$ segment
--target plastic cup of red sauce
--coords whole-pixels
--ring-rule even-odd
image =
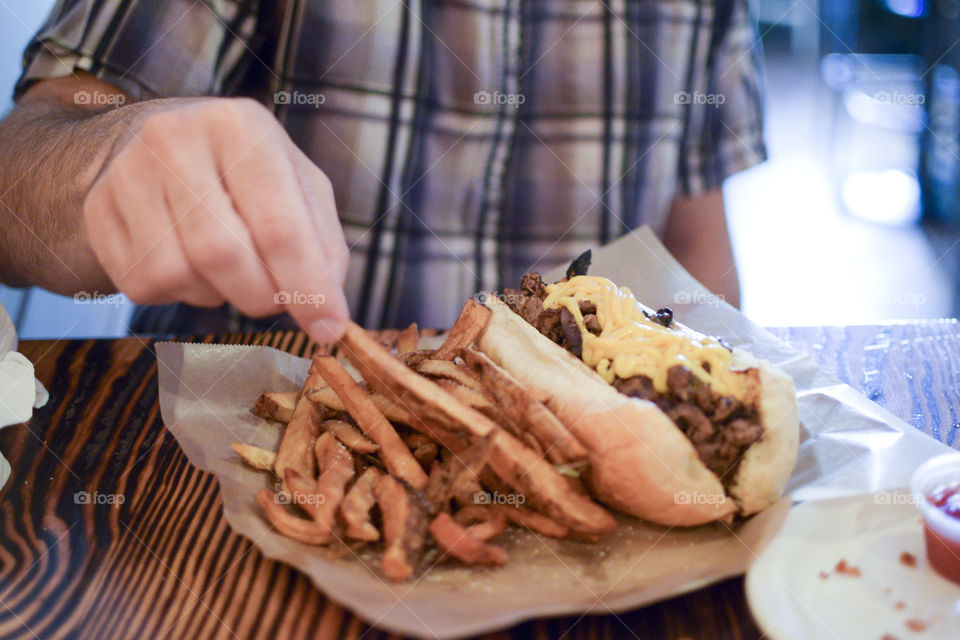
[[[960,585],[960,453],[951,453],[932,458],[919,467],[913,474],[911,482],[911,492],[923,518],[927,556],[931,566],[942,576]]]

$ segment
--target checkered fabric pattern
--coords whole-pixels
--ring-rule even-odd
[[[680,194],[699,194],[719,186],[726,177],[763,160],[759,43],[745,0],[434,0],[424,1],[382,0],[61,0],[26,52],[18,94],[33,81],[85,70],[141,99],[195,95],[246,95],[268,104],[291,136],[331,179],[352,256],[347,288],[353,318],[367,326],[450,325],[464,299],[474,292],[514,285],[526,270],[551,268],[645,223],[662,232],[671,202]]]

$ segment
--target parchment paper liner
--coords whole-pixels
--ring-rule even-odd
[[[302,385],[310,362],[266,347],[165,343],[157,345],[161,410],[164,421],[194,465],[218,476],[226,517],[233,529],[253,541],[267,557],[286,562],[304,572],[325,594],[376,626],[404,634],[449,638],[498,629],[529,618],[563,614],[621,612],[743,573],[779,528],[791,504],[789,497],[753,518],[729,528],[721,524],[688,529],[656,527],[624,516],[616,533],[597,543],[558,541],[519,531],[508,533],[504,546],[512,559],[500,569],[467,568],[448,563],[434,566],[409,584],[392,584],[381,577],[373,553],[331,560],[320,550],[288,539],[270,530],[253,498],[256,491],[267,484],[267,475],[244,467],[228,447],[236,440],[274,449],[281,427],[248,413],[256,398],[263,391],[295,390]],[[629,288],[650,307],[672,306],[678,319],[703,332],[716,335],[786,369],[796,380],[802,425],[800,458],[787,490],[795,501],[872,492],[905,486],[913,469],[922,461],[947,449],[816,367],[811,357],[764,332],[728,305],[715,299],[673,260],[648,229],[641,229],[595,252],[591,274],[605,276]],[[563,275],[557,272],[545,274],[555,280]]]

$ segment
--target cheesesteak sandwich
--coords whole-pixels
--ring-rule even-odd
[[[564,280],[546,285],[537,273],[524,274],[520,289],[506,289],[501,298],[489,295],[483,303],[493,312],[477,344],[490,358],[544,398],[547,405],[588,452],[589,465],[583,476],[595,497],[613,507],[646,520],[667,525],[695,525],[754,513],[777,501],[795,465],[798,441],[797,402],[791,378],[770,364],[674,321],[670,309],[652,310],[639,303],[629,291],[604,278],[586,275],[589,253],[573,263]]]

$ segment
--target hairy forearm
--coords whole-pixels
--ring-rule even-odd
[[[132,132],[146,115],[166,106],[167,101],[144,102],[107,110],[90,110],[48,99],[24,99],[0,124],[0,281],[13,286],[37,285],[59,293],[70,294],[81,290],[105,292],[115,289],[91,250],[86,234],[82,211],[86,194],[104,166],[118,140]]]
[[[92,254],[84,255],[82,202],[109,139],[98,122],[100,115],[90,112],[69,112],[52,104],[35,102],[14,109],[0,125],[0,226],[0,273],[4,282],[13,286],[38,285],[65,292],[69,288],[81,289],[88,284],[103,285],[102,272],[98,273]]]

